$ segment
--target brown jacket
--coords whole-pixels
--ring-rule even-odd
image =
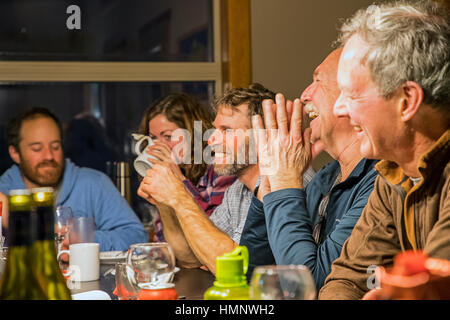
[[[423,178],[414,186],[412,182],[395,163],[388,161],[381,161],[376,165],[379,175],[376,179],[374,189],[364,210],[351,235],[344,245],[340,257],[334,261],[331,272],[319,294],[319,299],[359,299],[368,291],[373,288],[375,283],[373,270],[377,266],[385,266],[393,263],[393,258],[397,253],[410,249],[423,249],[430,257],[450,259],[450,130],[447,130],[426,154],[420,159],[418,168]]]

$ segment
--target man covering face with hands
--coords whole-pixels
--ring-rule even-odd
[[[336,49],[315,70],[312,84],[306,88],[301,97],[293,102],[286,101],[282,94],[277,94],[275,101],[267,100],[263,102],[265,131],[261,117],[255,116],[253,120],[261,163],[270,164],[260,170],[262,174],[266,174],[257,193],[258,197],[253,196],[241,243],[249,248],[250,267],[274,263],[282,265],[301,264],[308,266],[314,277],[317,287],[320,288],[331,269],[331,264],[339,255],[343,244],[349,236],[365,205],[372,190],[376,174],[373,168],[375,161],[362,158],[359,152],[359,144],[355,132],[347,119],[338,119],[333,113],[333,105],[339,95],[336,80],[337,66],[342,49]],[[323,148],[336,160],[321,169],[306,187],[302,184],[302,178],[306,168],[310,165],[312,158]],[[312,120],[309,128],[303,131],[303,105],[306,105]]]

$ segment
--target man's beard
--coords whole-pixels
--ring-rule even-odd
[[[250,147],[247,142],[244,146],[244,161],[240,160],[238,161],[237,157],[234,157],[233,163],[226,164],[214,163],[213,162],[214,170],[219,176],[229,176],[233,175],[240,176],[252,165],[250,158],[251,158],[250,153]],[[251,160],[256,164],[255,158]],[[240,158],[242,158],[242,153]],[[227,152],[230,153],[230,151]]]
[[[28,162],[22,159],[22,160],[19,166],[21,173],[30,181],[34,184],[40,187],[46,187],[48,186],[53,187],[57,187],[61,179],[64,168],[64,161],[60,164],[54,160],[47,161],[43,161],[33,168]],[[55,170],[50,171],[43,174],[39,172],[39,168],[48,166],[53,167]]]
[[[238,176],[242,175],[245,171],[245,170],[251,165],[246,163],[244,164],[240,164],[235,163],[231,164],[214,164],[214,171],[220,176],[229,176],[234,175]]]

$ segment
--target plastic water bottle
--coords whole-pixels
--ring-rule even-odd
[[[245,273],[246,274],[248,267],[248,249],[244,246],[238,246],[230,253],[226,253],[223,255],[216,258],[216,280],[213,287],[209,288],[204,295],[204,300],[249,300],[249,287],[247,284]]]

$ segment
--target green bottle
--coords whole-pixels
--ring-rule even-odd
[[[0,300],[46,300],[47,296],[37,280],[34,271],[34,255],[32,246],[34,241],[33,226],[33,203],[29,190],[11,190],[8,197],[9,207],[8,246],[8,250],[6,264],[4,272],[0,282]]]
[[[230,253],[226,253],[223,255],[216,258],[216,280],[213,287],[209,288],[204,295],[204,300],[249,300],[249,287],[247,284],[245,273],[246,274],[248,267],[248,249],[244,246],[238,246]]]
[[[35,208],[36,216],[36,239],[33,245],[35,256],[35,262],[34,262],[37,278],[45,292],[49,300],[72,300],[71,293],[67,286],[57,260],[56,248],[54,239],[55,235],[54,230],[54,204],[53,189],[48,187],[46,188],[38,188],[32,189],[32,196]]]

